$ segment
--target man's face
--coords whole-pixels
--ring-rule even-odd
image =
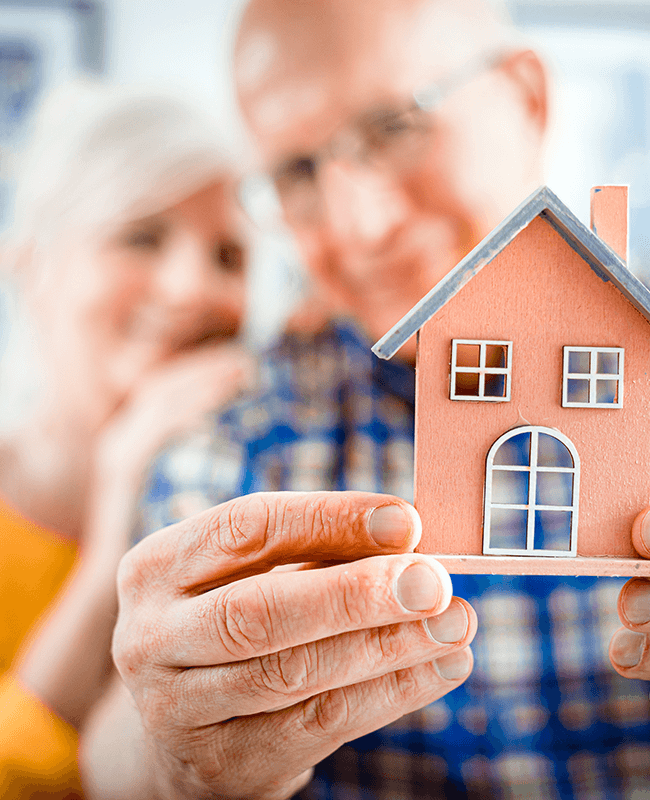
[[[444,3],[375,3],[362,1],[329,22],[320,15],[316,24],[272,21],[245,23],[236,64],[241,104],[270,172],[285,164],[297,164],[313,178],[309,204],[285,201],[285,215],[318,287],[359,320],[372,338],[379,338],[536,187],[543,114],[524,86],[526,66],[513,63],[522,53],[476,73],[448,95],[429,119],[425,138],[408,158],[398,159],[396,164],[357,158],[344,144],[352,121],[409,104],[415,90],[444,79],[489,50],[481,34],[463,26]]]

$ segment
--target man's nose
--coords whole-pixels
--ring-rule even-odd
[[[334,238],[351,246],[371,249],[380,248],[405,221],[409,213],[408,196],[395,178],[372,166],[341,160],[330,160],[324,167],[321,177],[323,216]]]

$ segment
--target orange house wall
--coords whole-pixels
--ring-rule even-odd
[[[581,460],[578,554],[584,556],[637,557],[630,543],[630,528],[635,515],[650,503],[650,325],[611,283],[603,282],[546,221],[538,217],[448,302],[419,332],[417,378],[415,503],[424,521],[420,551],[443,554],[481,554],[485,463],[489,446],[504,432],[523,423],[558,428],[574,442]],[[624,404],[622,409],[566,409],[561,407],[563,346],[568,345],[625,347]],[[511,401],[503,403],[449,401],[451,340],[455,338],[507,340],[513,342]]]

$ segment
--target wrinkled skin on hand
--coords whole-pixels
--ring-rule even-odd
[[[290,797],[310,780],[312,766],[346,742],[372,731],[439,698],[459,685],[471,671],[472,657],[468,646],[476,631],[476,615],[465,601],[452,597],[450,577],[433,557],[412,552],[422,532],[416,510],[398,498],[355,492],[257,494],[233,500],[148,537],[123,558],[119,574],[120,611],[113,644],[115,662],[138,707],[158,793],[164,797],[263,798],[267,800]]]

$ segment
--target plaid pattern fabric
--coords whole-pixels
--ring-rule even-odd
[[[344,746],[318,766],[313,782],[298,796],[303,800],[414,800],[418,798],[526,800],[638,800],[650,799],[650,703],[647,683],[623,679],[612,670],[607,655],[608,640],[619,625],[615,608],[621,580],[588,578],[454,576],[454,591],[474,604],[481,624],[474,644],[475,670],[467,682],[445,698],[387,727]],[[412,489],[414,372],[400,364],[375,360],[367,343],[350,324],[339,324],[313,338],[285,338],[263,363],[260,390],[255,398],[239,403],[190,438],[162,454],[151,473],[141,511],[140,536],[235,496],[260,490],[352,489],[390,492],[410,500]]]

